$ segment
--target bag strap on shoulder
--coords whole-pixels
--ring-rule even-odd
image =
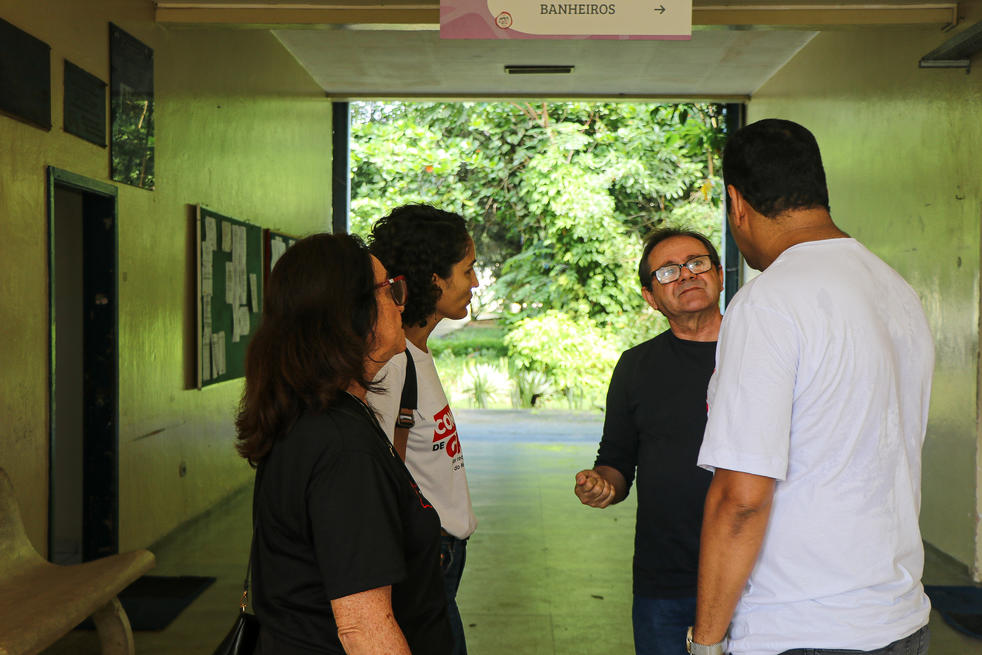
[[[406,359],[406,374],[400,401],[400,407],[395,424],[393,443],[397,452],[403,461],[405,462],[409,431],[415,424],[414,414],[418,404],[417,379],[415,365],[411,354],[408,348],[404,352]]]

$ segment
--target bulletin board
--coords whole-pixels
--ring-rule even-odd
[[[198,343],[197,388],[241,377],[245,371],[245,356],[247,345],[259,322],[262,304],[263,287],[264,241],[262,228],[198,206],[196,226],[199,262],[197,279],[198,317],[197,325]]]
[[[271,271],[282,254],[298,240],[294,237],[266,229],[264,235],[265,250],[264,253],[264,279],[268,280]]]

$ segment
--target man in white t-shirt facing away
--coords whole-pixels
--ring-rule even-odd
[[[918,296],[895,271],[832,223],[825,175],[816,138],[803,126],[771,118],[747,126],[729,137],[723,159],[728,219],[735,240],[750,266],[764,272],[741,288],[725,311],[718,343],[716,370],[709,384],[709,415],[698,464],[715,472],[707,496],[701,538],[696,621],[686,644],[692,654],[787,655],[835,653],[926,654],[930,605],[921,582],[924,555],[919,529],[921,450],[926,430],[934,356],[932,339]]]
[[[368,394],[369,404],[375,409],[382,427],[392,441],[423,494],[436,510],[441,520],[441,561],[454,646],[453,655],[466,655],[466,640],[456,598],[466,559],[466,544],[477,525],[470,498],[463,453],[454,418],[427,343],[432,332],[442,319],[465,319],[472,296],[472,289],[479,286],[475,271],[475,246],[460,215],[425,205],[406,205],[397,208],[374,224],[369,243],[372,252],[386,268],[390,276],[404,277],[408,292],[402,316],[406,339],[406,353],[395,356],[382,368],[376,380],[379,389]],[[407,357],[411,357],[415,371],[416,405],[412,412],[414,423],[409,429],[395,430],[408,367]]]

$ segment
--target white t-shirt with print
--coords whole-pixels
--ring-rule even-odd
[[[930,604],[921,583],[924,556],[918,523],[921,495],[921,450],[926,431],[934,356],[932,337],[918,296],[898,274],[854,239],[836,239],[795,244],[737,293],[725,313],[718,342],[717,367],[709,385],[709,417],[698,463],[706,469],[724,468],[777,479],[768,526],[761,551],[734,615],[729,634],[734,655],[769,655],[795,648],[877,649],[913,633],[928,623]]]
[[[406,465],[419,485],[423,494],[433,505],[440,517],[443,529],[451,535],[461,539],[467,538],[476,530],[477,520],[472,508],[461,446],[454,418],[438,375],[432,355],[421,350],[407,340],[407,348],[413,358],[417,377],[417,409],[414,415],[415,425],[409,432],[406,457]],[[382,369],[376,379],[384,389],[383,393],[368,393],[368,402],[377,412],[382,427],[392,441],[406,374],[406,355],[401,353],[393,357]]]

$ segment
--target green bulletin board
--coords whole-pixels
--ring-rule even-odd
[[[199,206],[196,224],[199,259],[198,274],[198,388],[243,376],[247,344],[258,325],[261,312],[263,287],[264,241],[262,228],[225,216]]]

